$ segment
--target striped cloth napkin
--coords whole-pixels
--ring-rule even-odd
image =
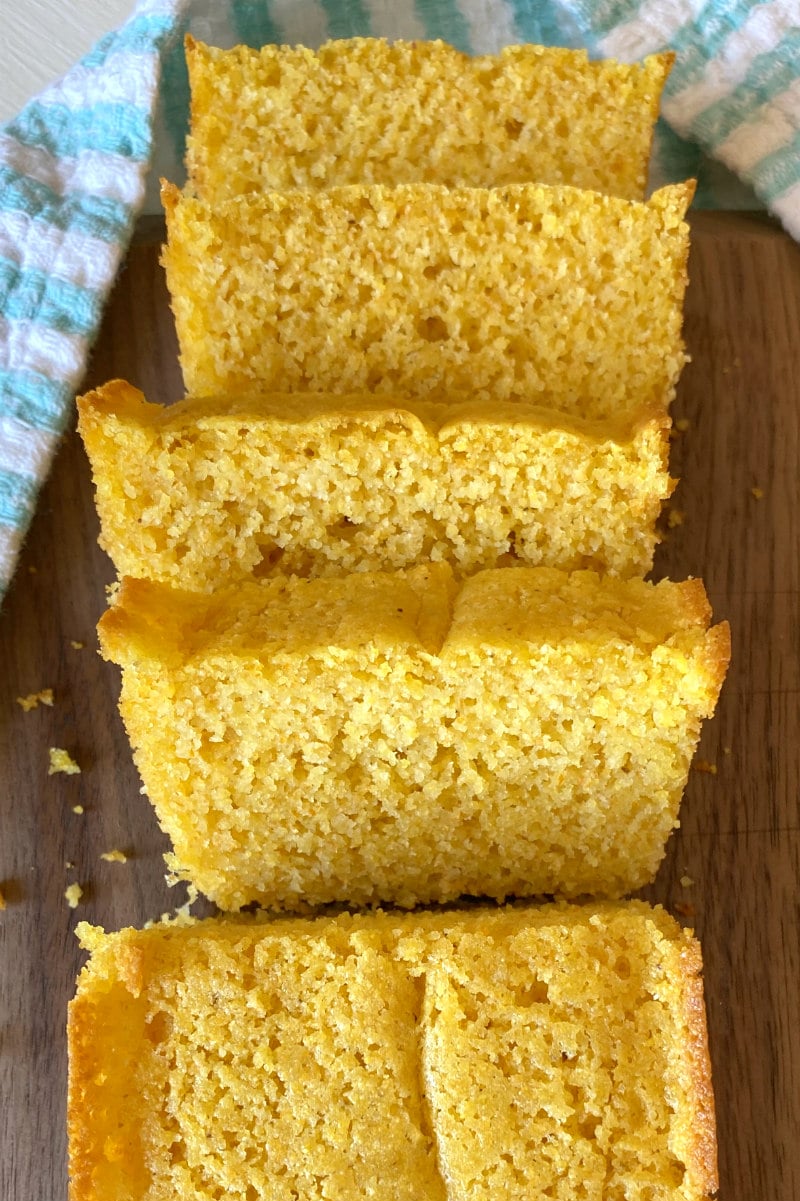
[[[29,104],[15,120],[0,129],[0,601],[6,589],[60,435],[71,419],[73,398],[135,218],[143,206],[155,207],[154,181],[160,173],[179,181],[188,115],[188,81],[182,53],[183,33],[222,46],[279,42],[316,46],[329,37],[441,38],[470,53],[490,53],[518,41],[587,47],[592,55],[631,60],[668,47],[678,58],[666,87],[653,156],[652,185],[693,176],[699,180],[697,203],[706,207],[768,207],[800,240],[800,10],[797,0],[196,0],[141,0],[125,27],[105,38],[61,80]]]

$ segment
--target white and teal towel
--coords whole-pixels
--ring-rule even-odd
[[[653,158],[653,184],[694,176],[699,182],[696,204],[707,207],[768,207],[800,240],[800,0],[395,0],[142,0],[126,25],[100,42],[63,80],[49,88],[0,131],[0,600],[10,580],[17,554],[59,437],[71,419],[74,393],[136,215],[156,200],[153,181],[160,173],[179,180],[188,112],[188,84],[181,43],[185,31],[215,44],[282,42],[316,45],[331,37],[443,38],[467,52],[486,53],[518,40],[587,47],[591,54],[631,60],[670,47],[678,58],[667,84]]]

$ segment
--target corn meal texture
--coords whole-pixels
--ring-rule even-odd
[[[681,334],[689,230],[683,219],[692,191],[688,184],[663,188],[645,205],[569,188],[522,185],[491,190],[423,185],[340,187],[323,193],[295,192],[236,198],[215,206],[164,187],[169,241],[164,256],[187,390],[199,395],[248,390],[345,393],[378,391],[428,397],[462,391],[489,402],[524,401],[590,419],[630,420],[650,406],[666,409],[685,358]]]
[[[577,1201],[701,1201],[716,1187],[715,1133],[698,944],[662,911],[635,902],[617,906],[572,906],[409,915],[381,914],[277,922],[216,920],[107,935],[84,924],[78,930],[91,956],[69,1009],[71,1201],[353,1201],[364,1198],[422,1201]]]
[[[356,39],[328,42],[318,49],[270,45],[256,51],[241,45],[225,52],[188,39],[186,46],[192,97],[192,129],[186,149],[191,187],[212,205],[244,192],[318,188],[355,183],[436,183],[451,186],[493,186],[530,181],[577,186],[637,200],[643,199],[654,123],[657,118],[661,91],[673,58],[669,55],[650,56],[640,65],[588,60],[585,50],[548,49],[532,45],[509,46],[495,56],[469,57],[443,43]]]
[[[507,567],[480,573],[457,586],[446,564],[394,574],[363,573],[339,579],[278,578],[204,596],[129,580],[99,625],[103,654],[123,666],[121,708],[145,788],[174,846],[173,867],[226,910],[257,901],[270,908],[290,910],[327,902],[412,904],[471,895],[621,895],[652,879],[673,826],[703,718],[712,714],[728,659],[728,626],[709,627],[709,608],[702,585],[605,580],[593,573]]]
[[[528,406],[409,401],[392,398],[270,395],[239,399],[187,400],[167,408],[146,403],[141,393],[119,380],[79,399],[80,429],[91,461],[102,528],[101,542],[122,574],[168,582],[186,590],[211,591],[239,577],[289,574],[324,576],[363,570],[400,569],[428,559],[448,561],[460,575],[504,563],[602,569],[624,576],[645,574],[651,568],[660,504],[669,493],[666,419],[645,415],[633,429],[571,421]]]

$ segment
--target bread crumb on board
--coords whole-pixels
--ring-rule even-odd
[[[83,891],[79,883],[73,883],[66,888],[64,895],[70,909],[76,909],[83,895]]]
[[[83,641],[75,640],[70,640],[70,646],[76,650],[80,650],[85,648],[85,644]]]
[[[675,428],[682,433],[687,431],[690,427],[690,423],[689,419],[685,418],[680,418],[675,421]]]
[[[52,747],[49,750],[49,762],[48,775],[52,775],[57,773],[72,774],[79,774],[82,770],[69,753],[69,752],[62,748]]]
[[[83,815],[85,810],[83,805],[78,804],[72,807],[72,812],[77,815]]]
[[[694,880],[687,874],[681,875],[681,877],[679,882],[682,888],[689,888],[693,886]]]
[[[54,695],[52,689],[48,688],[23,696],[17,696],[16,701],[25,712],[35,709],[41,704],[48,706],[52,706],[54,702]]]
[[[751,493],[753,497],[757,500],[763,499],[764,495],[763,489],[757,486],[751,487]]]
[[[717,775],[717,768],[716,764],[701,759],[697,759],[692,765],[692,770],[699,772],[713,775]]]
[[[670,529],[683,525],[685,519],[685,515],[684,511],[674,508],[668,510],[667,517],[667,524]]]
[[[7,905],[5,898],[1,889],[0,892],[0,911],[4,911],[6,909]]]
[[[126,863],[129,857],[122,851],[118,849],[113,849],[111,850],[100,854],[100,858],[106,862],[119,863]]]

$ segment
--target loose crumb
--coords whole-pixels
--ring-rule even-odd
[[[70,644],[73,649],[78,650],[85,648],[85,643],[81,641],[75,640],[70,640]]]
[[[4,911],[6,908],[6,901],[4,895],[0,889],[0,911]]]
[[[680,879],[680,883],[681,887],[686,888],[690,888],[694,884],[694,880],[689,876],[685,874]]]
[[[52,775],[57,773],[74,774],[79,774],[82,770],[67,751],[61,748],[50,747],[49,750],[49,756],[50,764],[48,770],[48,775]]]
[[[675,421],[675,425],[676,429],[681,432],[686,432],[690,427],[690,423],[689,419],[685,418],[681,418]]]
[[[730,746],[727,746],[723,747],[723,754],[725,755],[729,755],[732,753],[732,749]]]
[[[78,883],[73,883],[66,888],[64,895],[71,910],[76,909],[84,892]]]
[[[68,869],[73,869],[75,865],[72,861],[65,861],[65,868]]]
[[[100,858],[106,862],[125,863],[127,862],[128,856],[122,851],[118,849],[114,849],[105,853],[101,853]]]
[[[79,804],[72,807],[72,812],[77,815],[83,815],[84,811],[84,807]]]
[[[683,902],[676,902],[673,907],[676,913],[681,917],[691,920],[695,917],[696,913],[695,907],[691,904]]]
[[[683,524],[685,517],[685,513],[678,509],[669,509],[667,516],[667,524],[669,528],[675,528]]]
[[[755,486],[751,489],[751,493],[756,500],[763,499],[764,495],[763,489],[757,486]]]
[[[693,770],[704,773],[713,775],[717,774],[717,765],[704,760],[696,760],[692,765]]]
[[[30,564],[27,569],[29,574],[34,575],[38,573],[38,568]]]
[[[54,697],[53,690],[49,688],[29,695],[17,697],[16,701],[22,708],[26,712],[36,708],[41,704],[48,706],[52,706],[54,702]]]

